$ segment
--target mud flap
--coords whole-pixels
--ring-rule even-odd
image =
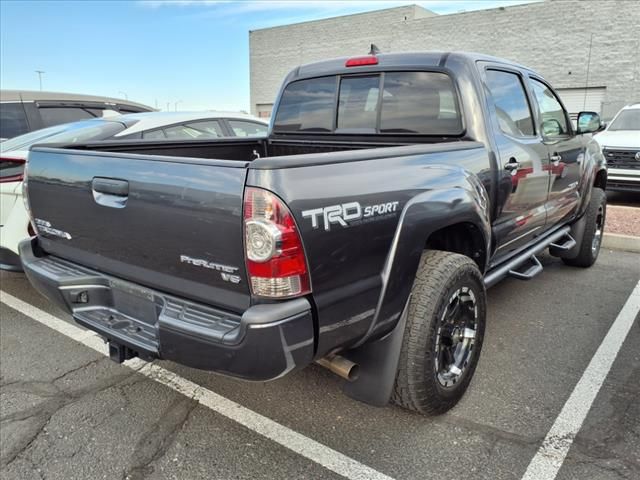
[[[375,406],[382,407],[388,404],[392,396],[405,329],[410,297],[404,308],[401,316],[395,328],[388,334],[382,338],[373,342],[362,345],[356,349],[340,353],[345,357],[359,365],[359,371],[358,378],[352,382],[346,382],[343,387],[343,393],[354,399]]]

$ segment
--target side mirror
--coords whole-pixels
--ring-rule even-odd
[[[577,121],[577,134],[594,133],[600,131],[602,128],[602,123],[599,115],[595,112],[583,111],[578,114]]]

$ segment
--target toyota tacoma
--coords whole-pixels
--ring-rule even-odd
[[[267,138],[174,141],[108,141],[33,146],[29,152],[25,198],[35,236],[20,244],[20,257],[29,280],[42,293],[67,310],[77,322],[107,339],[113,360],[158,358],[250,380],[272,380],[316,362],[343,376],[346,394],[374,405],[396,404],[426,414],[441,414],[456,404],[469,385],[481,353],[487,313],[486,289],[506,276],[528,281],[543,270],[537,255],[546,249],[573,267],[590,267],[598,256],[606,214],[606,164],[591,134],[602,128],[597,113],[580,112],[576,130],[556,92],[540,74],[512,62],[479,54],[430,52],[370,55],[302,65],[288,74],[278,95]]]

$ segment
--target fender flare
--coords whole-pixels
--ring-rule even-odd
[[[483,265],[487,266],[490,253],[491,229],[489,196],[477,177],[462,169],[456,169],[463,173],[463,181],[456,186],[423,191],[408,201],[404,206],[381,275],[382,288],[373,318],[367,332],[352,348],[357,348],[374,338],[378,338],[392,330],[398,321],[409,296],[422,253],[430,235],[443,228],[462,223],[469,223],[476,227],[482,236],[485,258],[481,259]]]
[[[344,383],[343,392],[353,398],[375,406],[384,406],[391,400],[403,340],[413,282],[428,237],[434,232],[442,228],[464,222],[472,222],[484,237],[486,265],[490,254],[491,227],[489,213],[490,209],[485,190],[479,182],[471,180],[472,189],[458,188],[426,191],[416,196],[405,205],[382,273],[383,287],[375,314],[367,333],[357,346],[343,353],[345,357],[360,365],[359,376],[355,381]],[[441,206],[434,212],[433,203]],[[449,209],[441,208],[445,205],[450,205]]]

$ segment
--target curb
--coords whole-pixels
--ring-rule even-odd
[[[640,253],[640,237],[618,234],[608,233],[604,233],[603,237],[602,246],[605,248],[616,250],[621,250],[631,252]]]

